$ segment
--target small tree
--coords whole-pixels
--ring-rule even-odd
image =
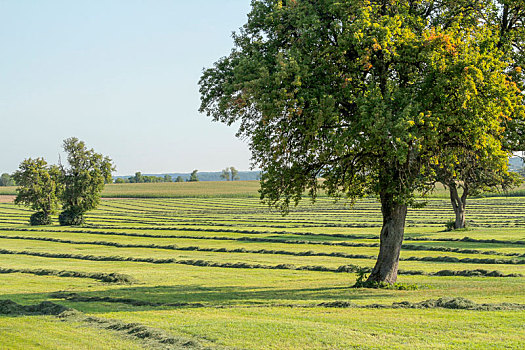
[[[129,178],[129,182],[132,183],[141,183],[145,182],[144,176],[143,176],[141,172],[136,172],[134,176]]]
[[[184,178],[183,177],[179,175],[179,177],[178,175],[175,181],[176,182],[184,182]]]
[[[192,172],[188,181],[190,182],[194,182],[199,181],[197,174],[198,170],[193,170],[193,172]]]
[[[12,177],[7,173],[3,173],[0,177],[0,186],[14,186],[15,184],[15,183]]]
[[[62,192],[63,210],[59,217],[60,225],[81,225],[84,221],[84,213],[88,211],[96,208],[100,201],[100,195],[104,187],[104,184],[111,181],[111,173],[114,169],[111,159],[95,152],[93,149],[87,149],[84,142],[73,137],[65,140],[63,145],[64,150],[67,154],[67,160],[69,164],[69,168],[62,167],[62,171],[61,178],[64,185],[64,191]]]
[[[455,215],[454,229],[460,229],[465,228],[466,220],[465,214],[467,201],[468,196],[476,196],[488,191],[505,191],[520,184],[522,180],[519,175],[508,170],[507,154],[502,155],[496,150],[484,154],[470,150],[458,148],[447,153],[443,158],[440,165],[436,167],[436,173],[440,182],[449,190],[450,199]]]
[[[226,168],[222,170],[221,178],[225,179],[227,181],[231,180],[230,179],[230,173],[229,168]]]
[[[222,170],[221,178],[225,179],[227,181],[232,181],[239,180],[238,171],[235,167],[231,166],[233,167],[228,167]]]
[[[163,178],[163,181],[166,182],[171,182],[173,181],[171,175],[167,174],[165,174]]]
[[[235,167],[232,166],[231,168],[230,166],[231,178],[232,181],[239,180],[238,171]]]
[[[60,169],[56,166],[48,166],[46,161],[42,158],[32,159],[30,158],[23,161],[13,176],[18,185],[15,201],[16,204],[28,206],[37,212],[30,216],[30,225],[46,225],[51,223],[51,219],[50,215],[56,213],[59,207],[59,198],[62,187],[59,182],[60,174]]]

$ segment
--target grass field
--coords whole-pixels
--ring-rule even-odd
[[[8,203],[0,203],[0,348],[4,349],[133,349],[137,348],[298,349],[399,348],[420,349],[522,349],[525,336],[525,199],[521,197],[490,197],[469,200],[467,216],[471,228],[467,231],[444,232],[445,223],[454,215],[445,198],[430,198],[426,208],[409,210],[404,247],[401,256],[399,282],[418,289],[399,290],[350,288],[356,280],[355,267],[373,267],[378,250],[378,236],[382,219],[378,203],[372,199],[360,200],[353,209],[322,196],[314,205],[305,200],[286,217],[269,210],[256,199],[257,182],[178,184],[176,195],[168,189],[175,184],[117,185],[106,186],[107,197],[150,197],[164,191],[180,198],[122,198],[103,201],[98,210],[89,213],[84,227],[30,227],[27,223],[31,210]]]

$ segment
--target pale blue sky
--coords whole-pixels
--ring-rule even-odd
[[[209,67],[219,58],[228,54],[232,47],[231,33],[244,24],[251,0],[195,0],[189,1],[169,0],[92,0],[78,1],[0,0],[0,95],[1,147],[0,172],[13,172],[24,158],[43,156],[51,163],[56,163],[63,139],[75,135],[97,151],[113,158],[117,168],[116,174],[177,172],[218,170],[231,165],[243,170],[249,169],[250,154],[246,144],[235,137],[236,128],[213,122],[197,111],[200,102],[197,82],[204,67]]]

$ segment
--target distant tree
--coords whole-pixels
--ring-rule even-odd
[[[239,180],[238,171],[235,167],[232,166],[231,168],[230,166],[231,178],[232,181]]]
[[[190,182],[194,182],[199,181],[197,174],[198,170],[193,170],[193,172],[191,174],[189,179],[187,180]]]
[[[129,182],[129,180],[122,178],[119,178],[115,179],[114,183],[119,184],[121,184]]]
[[[18,185],[15,203],[21,205],[25,205],[36,211],[30,218],[31,225],[46,225],[51,223],[51,219],[50,215],[56,213],[59,207],[59,197],[63,186],[59,183],[60,174],[60,170],[56,165],[48,166],[46,161],[42,158],[30,159],[25,160],[20,164],[19,169],[12,175]]]
[[[13,180],[12,176],[7,173],[3,173],[0,177],[0,186],[14,186],[15,184],[14,180]]]
[[[221,178],[226,180],[227,181],[231,180],[230,179],[230,172],[229,168],[224,168],[226,169],[223,169],[221,174],[220,176]]]
[[[134,176],[128,178],[128,182],[133,183],[152,183],[167,182],[171,182],[173,181],[170,175],[164,175],[163,177],[150,175],[144,175],[140,172],[136,172]]]
[[[184,182],[184,178],[183,177],[179,175],[179,177],[178,175],[175,181],[176,182]]]
[[[143,183],[144,181],[144,177],[141,172],[136,172],[134,176],[129,178],[128,178],[130,183]]]
[[[225,181],[230,181],[239,180],[238,171],[235,167],[231,166],[233,167],[228,167],[222,170],[222,172],[220,176],[221,178],[227,180]]]
[[[84,213],[88,211],[96,208],[100,201],[100,195],[104,187],[104,184],[111,181],[111,173],[114,169],[111,159],[95,152],[93,149],[87,149],[84,142],[73,137],[65,140],[63,146],[64,150],[67,154],[68,168],[61,167],[61,179],[64,185],[64,190],[62,194],[63,212],[60,214],[59,219],[61,225],[81,225],[84,221]]]

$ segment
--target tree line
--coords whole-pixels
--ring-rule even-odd
[[[151,183],[174,182],[194,182],[200,180],[198,176],[198,170],[195,170],[186,178],[180,175],[173,179],[171,175],[167,174],[160,176],[144,175],[140,172],[136,172],[134,176],[129,177],[125,178],[121,177],[115,179],[114,183],[120,184],[127,183]],[[227,181],[233,181],[240,180],[239,173],[235,167],[231,166],[223,169],[220,175],[220,178]]]
[[[199,181],[197,174],[199,170],[195,170],[190,174],[189,178],[185,179],[180,175],[173,179],[171,175],[167,174],[163,176],[152,176],[144,175],[140,172],[136,172],[134,176],[126,178],[116,178],[114,182],[118,184],[127,183],[151,183],[174,182],[194,182]]]

